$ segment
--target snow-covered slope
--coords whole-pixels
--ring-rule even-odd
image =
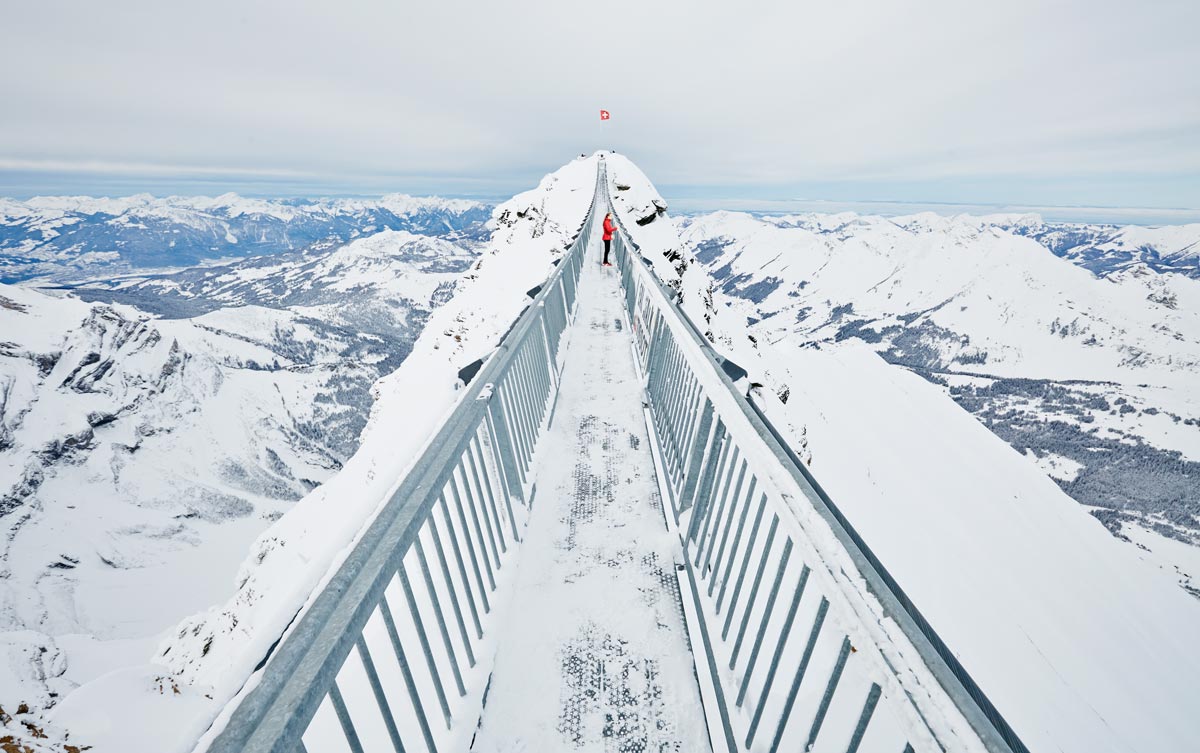
[[[76,292],[138,304],[96,303],[0,283],[0,554],[5,576],[0,585],[0,705],[50,706],[71,689],[115,668],[146,662],[169,626],[229,594],[238,564],[252,541],[297,500],[336,471],[355,451],[369,411],[371,385],[404,360],[433,309],[446,300],[475,256],[473,247],[400,231],[383,231],[334,250],[248,261],[146,280],[127,280]],[[155,319],[145,308],[173,317]]]
[[[716,212],[683,221],[683,242],[709,272],[722,309],[744,328],[730,343],[758,342],[760,350],[778,351],[852,340],[868,343],[889,361],[914,370],[934,382],[1052,476],[1078,501],[1101,509],[1095,512],[1116,534],[1128,537],[1122,526],[1153,530],[1173,540],[1159,548],[1174,551],[1174,542],[1200,542],[1200,368],[1200,281],[1176,273],[1158,273],[1144,264],[1100,277],[1049,253],[1036,242],[978,218],[922,215],[889,219],[848,214],[765,217]],[[782,397],[796,384],[769,363],[757,378]],[[1188,566],[1176,574],[1185,587],[1194,588],[1197,574]],[[1165,565],[1173,570],[1184,563],[1172,558]]]
[[[156,663],[125,669],[77,689],[55,710],[54,721],[101,750],[119,750],[135,736],[140,749],[159,751],[187,750],[225,702],[235,694],[318,585],[338,563],[390,493],[440,420],[455,405],[459,369],[490,354],[507,328],[529,302],[525,292],[545,278],[581,226],[594,193],[596,158],[577,159],[543,179],[539,186],[497,207],[490,223],[491,241],[456,286],[453,297],[434,312],[403,366],[375,384],[375,402],[358,450],[335,476],[309,494],[256,539],[239,571],[227,581],[234,596],[209,600],[219,604],[171,629],[161,644]],[[112,721],[123,716],[144,719],[171,718],[172,724],[131,731]],[[179,694],[155,692],[155,677],[166,676],[180,687]]]
[[[353,344],[318,336],[287,312],[248,308],[211,314],[194,321],[162,322],[123,306],[94,306],[6,286],[0,288],[0,325],[5,341],[0,352],[0,432],[4,438],[0,461],[0,555],[4,564],[0,680],[5,700],[47,705],[74,686],[153,648],[156,636],[176,618],[218,596],[239,550],[295,499],[331,474],[354,444],[356,406],[312,400],[318,395],[335,396],[330,385],[345,380],[372,380],[370,367],[346,362],[340,350]],[[308,340],[314,347],[305,360],[287,358],[271,345],[284,340]]]
[[[1162,570],[1160,556],[1119,541],[1040,468],[1059,458],[1057,474],[1075,473],[1062,446],[1051,452],[1042,442],[1063,426],[1082,453],[1132,451],[1088,466],[1094,480],[1117,466],[1124,487],[1190,518],[1197,470],[1172,454],[1158,476],[1123,461],[1152,446],[1196,449],[1196,379],[1200,340],[1195,311],[1184,308],[1194,281],[1174,275],[1182,292],[1174,309],[1148,298],[1145,278],[1101,280],[1031,241],[976,219],[922,215],[894,220],[854,215],[761,218],[720,212],[675,224],[657,205],[652,219],[644,209],[658,195],[632,163],[611,155],[617,209],[625,225],[717,349],[749,370],[760,405],[1032,751],[1179,751],[1191,749],[1200,732],[1193,681],[1200,668],[1200,602],[1176,586],[1177,573]],[[1035,438],[1030,458],[1001,440],[1004,424]],[[990,400],[977,420],[954,401]]]
[[[261,200],[227,194],[217,197],[177,197],[157,198],[146,195],[117,198],[67,197],[37,197],[26,201],[0,200],[0,282],[13,282],[36,277],[62,281],[132,272],[142,269],[192,266],[206,260],[276,254],[320,245],[339,244],[383,230],[405,230],[426,236],[455,231],[467,237],[478,237],[491,211],[489,206],[473,201],[393,194],[377,199]]]

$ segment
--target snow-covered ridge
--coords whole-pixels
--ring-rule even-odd
[[[508,326],[529,303],[525,292],[543,280],[569,245],[592,200],[597,164],[595,157],[577,159],[543,179],[539,186],[497,207],[490,221],[491,240],[457,285],[453,296],[432,315],[404,365],[374,385],[375,402],[358,451],[334,477],[308,495],[257,539],[236,578],[233,597],[169,631],[155,663],[87,684],[63,702],[54,720],[71,728],[78,739],[91,738],[114,746],[122,731],[106,728],[89,705],[105,695],[105,688],[127,688],[156,673],[171,675],[183,689],[177,697],[148,693],[128,700],[145,719],[163,714],[192,720],[155,742],[156,750],[184,750],[195,738],[186,736],[207,722],[235,694],[318,585],[338,564],[401,478],[433,430],[456,403],[458,370],[493,351]]]
[[[1036,396],[1035,419],[1050,428],[1087,415],[1096,429],[1123,432],[1112,444],[1138,447],[1120,417],[1137,416],[1157,442],[1193,447],[1200,408],[1194,398],[1200,342],[1194,311],[1186,308],[1194,281],[1173,273],[1167,287],[1178,291],[1172,308],[1147,265],[1101,280],[1021,234],[972,219],[922,215],[891,220],[852,214],[769,218],[718,212],[675,223],[664,211],[649,212],[644,198],[658,195],[637,169],[615,154],[609,166],[632,199],[622,200],[614,184],[614,202],[623,224],[715,348],[749,370],[758,403],[1031,750],[1073,751],[1187,750],[1200,732],[1191,678],[1200,670],[1200,648],[1191,638],[1200,627],[1200,603],[1176,585],[1177,573],[1160,569],[1157,557],[1114,538],[1035,463],[954,403],[992,396],[1019,410],[1024,391]],[[1148,470],[1125,480],[1153,487],[1161,479]],[[1060,460],[1051,464],[1060,476],[1079,470]],[[1172,416],[1151,403],[1170,403]]]

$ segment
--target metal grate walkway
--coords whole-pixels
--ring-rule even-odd
[[[600,266],[598,234],[592,237],[585,256],[576,319],[571,326],[556,409],[535,474],[537,491],[506,622],[499,634],[497,660],[473,750],[488,753],[560,750],[642,752],[709,750],[709,743],[686,632],[674,562],[679,540],[666,530],[642,408],[642,386],[636,373],[617,270]]]

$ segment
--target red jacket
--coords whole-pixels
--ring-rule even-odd
[[[603,229],[604,231],[602,239],[605,241],[611,241],[613,237],[616,227],[611,218],[605,218],[603,225]]]

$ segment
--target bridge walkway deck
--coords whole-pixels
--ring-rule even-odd
[[[616,268],[601,267],[602,244],[597,232],[590,241],[579,287],[579,306],[570,334],[556,411],[537,464],[536,494],[512,597],[483,714],[472,750],[487,753],[563,750],[588,751],[708,751],[709,743],[673,565],[679,542],[666,530],[642,408],[642,388],[636,373]]]

